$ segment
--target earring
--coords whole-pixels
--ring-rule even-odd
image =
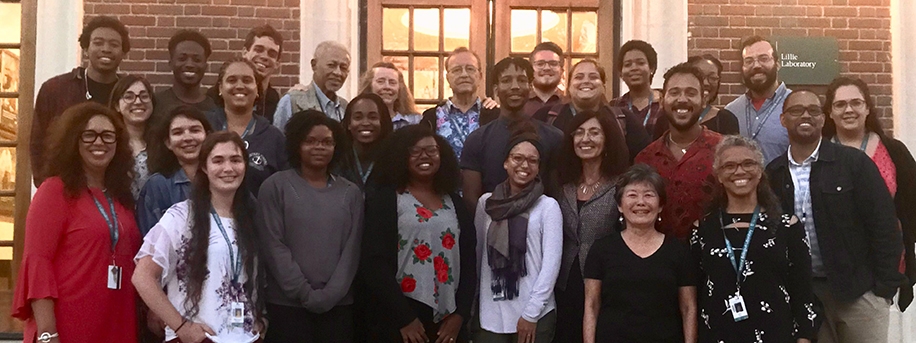
[[[622,223],[624,222],[624,217],[621,215],[618,219],[619,222]]]
[[[662,221],[662,219],[659,215],[659,217],[657,217],[657,221],[660,222]]]

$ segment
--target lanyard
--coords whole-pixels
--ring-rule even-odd
[[[649,101],[647,107],[647,113],[643,123],[644,127],[647,125],[648,121],[650,118],[652,113],[652,109],[651,107],[654,101],[654,92],[650,90],[649,99]],[[637,113],[633,111],[633,106],[632,97],[628,102],[628,108],[631,112],[635,113]]]
[[[698,122],[702,122],[702,121],[711,109],[711,105],[707,105],[703,111],[701,113],[699,117]]]
[[[231,269],[233,286],[238,283],[239,276],[241,272],[241,257],[240,250],[237,256],[233,250],[233,246],[224,227],[221,222],[220,218],[214,209],[211,206],[211,215],[216,223],[221,233],[227,244],[229,251],[230,256],[230,260],[232,263]]]
[[[775,108],[777,101],[774,100],[764,104],[759,111],[755,111],[758,115],[755,117],[759,117],[759,113],[765,113],[763,119],[758,122],[757,128],[754,133],[749,137],[754,140],[759,134],[763,128],[768,118],[772,113]],[[748,134],[751,134],[751,130],[753,123],[751,119],[752,99],[746,103],[746,110],[745,114],[747,122],[747,130]],[[774,95],[773,99],[780,95],[777,89],[777,93]],[[751,96],[746,96],[749,98]]]
[[[734,250],[728,238],[725,236],[723,230],[723,236],[725,237],[726,251],[732,265],[736,271],[739,288],[742,272],[745,267],[747,253],[749,249],[750,242],[758,220],[760,211],[760,206],[758,205],[754,210],[740,257],[740,261],[736,262]],[[725,228],[722,218],[725,215],[720,213],[720,224],[723,229]]]
[[[866,150],[869,138],[869,134],[866,132],[865,136],[862,141],[860,145],[859,149],[864,152]],[[831,142],[838,144],[842,145],[842,144],[835,135]]]
[[[111,250],[113,255],[119,239],[118,220],[113,201],[111,197],[105,192],[105,196],[107,200],[111,214],[111,218],[104,209],[101,203],[97,200],[95,196],[90,193],[91,196],[100,214],[101,214],[107,225],[109,230],[111,243]]]
[[[369,164],[367,170],[363,171],[362,165],[359,159],[359,156],[356,150],[355,145],[353,148],[353,153],[355,161],[356,166],[359,174],[362,180],[363,184],[365,184],[373,169],[374,165],[374,161]]]
[[[246,128],[241,135],[241,138],[244,139],[251,133],[255,126],[255,121],[254,115],[251,120],[249,122]],[[228,121],[223,125],[222,130],[227,130],[228,128]]]

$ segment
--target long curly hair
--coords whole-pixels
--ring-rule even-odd
[[[371,85],[375,76],[375,72],[377,68],[385,68],[393,70],[397,72],[399,81],[398,96],[394,104],[393,108],[396,113],[390,113],[390,116],[394,116],[398,113],[407,114],[415,114],[420,113],[416,106],[415,100],[405,81],[403,74],[392,62],[378,62],[368,69],[360,79],[358,88],[360,93],[372,93]]]
[[[164,117],[160,118],[148,129],[149,135],[151,137],[150,142],[147,146],[148,156],[148,165],[150,174],[159,173],[165,176],[171,176],[181,167],[177,158],[173,152],[167,147],[165,142],[169,140],[170,124],[178,117],[183,117],[193,120],[199,121],[203,127],[205,132],[209,134],[213,131],[211,126],[205,115],[198,109],[191,105],[182,104],[176,107]]]
[[[593,118],[597,120],[604,134],[603,153],[600,168],[602,176],[612,183],[616,176],[626,171],[629,166],[629,151],[621,129],[616,119],[600,112],[584,111],[574,116],[564,135],[561,152],[558,156],[557,172],[561,184],[578,183],[582,176],[582,160],[576,155],[575,150],[574,136],[577,129],[584,123]]]
[[[125,115],[126,114],[120,113],[120,103],[121,99],[130,87],[135,83],[140,82],[144,86],[150,97],[150,104],[151,108],[155,104],[154,89],[148,80],[144,77],[140,75],[129,74],[120,78],[114,86],[110,95],[108,107],[117,112],[122,116],[122,122]],[[146,143],[148,147],[152,141],[152,138],[150,134],[150,129],[153,123],[152,115],[145,121],[145,124],[142,138]]]
[[[188,252],[184,257],[189,267],[187,283],[187,297],[184,304],[186,316],[192,317],[198,313],[203,285],[209,271],[207,265],[212,204],[209,177],[205,171],[208,157],[217,144],[229,142],[234,144],[241,152],[244,161],[248,161],[248,153],[245,148],[243,140],[234,132],[220,131],[207,136],[202,145],[199,157],[199,167],[193,182],[192,191],[189,198],[191,211],[191,237]],[[264,301],[257,295],[260,285],[258,281],[262,273],[257,273],[257,239],[254,222],[254,202],[243,181],[236,191],[233,199],[232,210],[238,248],[243,262],[243,269],[248,277],[243,286],[254,316],[260,321]],[[245,167],[246,173],[248,168],[246,162]]]
[[[430,127],[418,124],[405,127],[392,134],[386,145],[385,152],[378,161],[381,173],[380,183],[393,185],[398,189],[404,189],[407,185],[410,177],[408,172],[409,150],[420,140],[427,137],[433,137],[438,145],[440,161],[439,169],[434,177],[433,186],[436,193],[443,195],[457,190],[460,172],[456,155],[447,140],[435,133]]]
[[[716,146],[713,167],[714,172],[717,176],[721,165],[721,158],[724,151],[731,148],[738,147],[743,147],[749,149],[753,154],[753,158],[759,164],[760,172],[760,179],[756,188],[757,200],[758,204],[761,208],[765,209],[769,216],[774,218],[780,216],[783,212],[778,198],[771,188],[768,179],[767,174],[764,170],[764,157],[761,149],[755,141],[739,135],[728,135]],[[714,187],[713,198],[707,210],[707,213],[724,210],[728,205],[728,196],[723,185],[717,181]]]
[[[129,144],[129,139],[120,114],[100,104],[92,102],[85,102],[68,108],[52,125],[46,141],[45,158],[47,162],[42,173],[44,178],[58,176],[63,182],[68,195],[73,198],[78,197],[87,187],[86,173],[83,167],[84,163],[79,151],[81,143],[80,137],[89,122],[93,117],[102,116],[106,118],[113,124],[117,138],[114,156],[106,168],[104,184],[108,193],[126,207],[133,208],[134,201],[131,191],[134,161]]]

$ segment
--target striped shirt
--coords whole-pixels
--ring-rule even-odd
[[[819,140],[816,150],[801,163],[796,162],[792,156],[791,147],[788,154],[789,164],[789,170],[793,180],[794,186],[794,207],[796,215],[801,219],[804,225],[811,254],[812,266],[812,275],[816,277],[826,277],[826,272],[821,255],[816,232],[811,198],[810,179],[811,171],[813,162],[817,161],[821,144]]]

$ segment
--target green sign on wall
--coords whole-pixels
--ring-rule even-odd
[[[779,56],[779,79],[789,85],[827,85],[839,75],[838,51],[838,45],[836,37],[799,37],[781,36],[783,37],[772,37]]]

